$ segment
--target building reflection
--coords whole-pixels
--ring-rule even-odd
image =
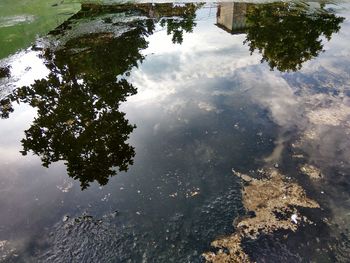
[[[247,3],[224,2],[218,4],[217,11],[217,20],[216,25],[226,31],[232,34],[237,34],[246,32],[247,23],[246,19],[246,15],[248,7],[252,5]]]

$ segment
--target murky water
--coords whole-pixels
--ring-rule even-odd
[[[96,5],[83,4],[63,21],[49,27],[48,34],[15,47],[0,42],[1,48],[8,48],[0,62],[0,235],[0,262],[203,262],[207,259],[219,263],[225,257],[234,262],[236,256],[252,262],[348,262],[350,253],[349,229],[350,209],[350,138],[350,33],[350,4],[341,2],[225,3]],[[34,23],[35,16],[27,15],[0,18],[0,27],[7,28]],[[65,4],[64,9],[74,10],[77,4]],[[50,8],[61,6],[53,3]]]

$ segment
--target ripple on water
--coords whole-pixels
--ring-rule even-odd
[[[116,212],[97,218],[87,214],[77,217],[64,216],[50,232],[47,242],[47,250],[41,251],[39,257],[41,262],[69,262],[73,257],[78,262],[98,262],[102,259],[108,262],[160,262],[202,262],[201,252],[209,248],[209,241],[213,239],[218,235],[227,235],[233,231],[232,220],[244,212],[241,203],[240,190],[237,183],[228,191],[209,200],[189,213],[175,213],[170,217],[160,222],[156,222],[157,218],[151,218],[146,214],[138,216],[136,221],[129,218],[126,212]]]

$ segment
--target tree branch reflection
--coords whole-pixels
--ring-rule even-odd
[[[219,5],[217,16],[217,25],[227,31],[233,34],[238,33],[246,33],[246,39],[244,43],[249,45],[250,52],[258,51],[262,56],[261,62],[267,62],[271,69],[277,69],[280,71],[296,71],[301,69],[303,63],[316,57],[324,51],[323,46],[324,37],[329,41],[334,33],[337,33],[340,29],[340,24],[344,21],[344,17],[338,17],[330,10],[325,8],[321,3],[319,7],[312,7],[305,3],[287,2],[277,2],[273,3],[261,4],[237,3],[223,3]]]
[[[129,123],[124,113],[119,110],[120,103],[126,100],[128,96],[136,94],[137,90],[127,79],[132,68],[136,67],[145,59],[140,50],[147,48],[148,44],[146,37],[154,32],[157,20],[151,15],[155,10],[160,17],[175,13],[190,15],[193,20],[196,9],[194,5],[190,4],[174,9],[170,3],[154,7],[150,4],[138,6],[135,10],[127,11],[137,18],[122,24],[114,23],[114,27],[127,26],[129,30],[117,36],[111,31],[90,33],[71,38],[60,48],[47,48],[42,52],[45,63],[50,72],[47,78],[36,80],[32,85],[19,88],[0,102],[1,118],[8,118],[10,113],[14,111],[13,102],[19,102],[26,103],[37,109],[37,115],[21,142],[23,147],[22,155],[32,152],[41,158],[43,166],[48,167],[51,163],[64,160],[69,176],[80,181],[82,189],[87,188],[91,182],[97,181],[100,185],[105,185],[111,176],[116,175],[117,171],[127,171],[129,166],[133,164],[135,150],[127,141],[130,135],[136,126]],[[100,10],[98,5],[83,6],[82,12],[77,14],[71,19],[51,33],[62,38],[71,27],[71,23],[78,23],[80,19],[108,13],[125,12],[125,7],[117,9],[114,5],[110,10],[105,6]],[[114,22],[104,16],[103,22],[108,25]],[[192,19],[187,26],[193,28],[195,24]],[[184,29],[173,29],[177,32],[188,29],[181,24]],[[140,19],[140,15],[145,16]]]

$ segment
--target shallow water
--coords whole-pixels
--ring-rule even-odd
[[[36,39],[33,45],[17,47],[18,52],[1,60],[0,99],[0,166],[0,262],[204,262],[203,253],[216,250],[209,245],[217,237],[231,235],[237,228],[233,222],[250,215],[242,203],[243,182],[233,174],[233,170],[259,178],[259,170],[273,167],[304,188],[307,195],[320,205],[319,209],[304,208],[297,211],[311,220],[313,224],[301,223],[296,231],[280,230],[243,240],[242,247],[253,262],[347,262],[350,249],[348,224],[350,209],[349,173],[350,93],[349,3],[280,3],[270,4],[229,3],[94,5],[85,4],[64,22],[51,27],[47,35]],[[302,169],[304,164],[311,165],[322,174],[320,179],[308,177]],[[5,19],[4,25],[27,20]]]

